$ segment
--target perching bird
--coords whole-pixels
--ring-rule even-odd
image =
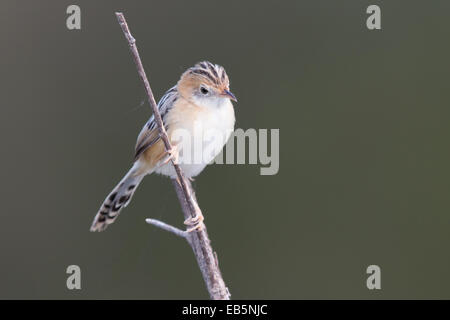
[[[174,159],[180,166],[186,177],[191,178],[200,174],[207,164],[211,162],[221,150],[230,136],[234,129],[235,118],[233,106],[230,100],[237,101],[235,96],[229,91],[229,79],[223,67],[206,61],[197,64],[183,73],[177,85],[168,90],[158,103],[158,108],[172,146],[171,152],[166,152],[164,144],[159,135],[159,131],[154,117],[152,115],[139,134],[135,149],[134,164],[125,176],[106,198],[95,217],[90,231],[103,231],[109,224],[113,223],[121,211],[130,201],[137,187],[145,176],[155,172],[176,179],[176,173],[170,159]],[[210,138],[215,135],[215,139]]]

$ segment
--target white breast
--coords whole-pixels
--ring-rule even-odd
[[[234,129],[235,118],[233,107],[229,99],[215,99],[208,105],[201,107],[201,110],[195,113],[195,116],[185,116],[177,122],[177,128],[171,132],[171,141],[176,139],[179,153],[179,164],[184,173],[188,177],[195,177],[218,155],[229,138]],[[176,174],[172,164],[170,163],[157,168],[155,172],[175,178]]]

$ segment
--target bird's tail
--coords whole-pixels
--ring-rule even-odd
[[[124,177],[121,181],[111,192],[104,201],[94,219],[90,231],[104,231],[108,225],[114,222],[123,207],[127,206],[139,184],[144,176],[143,174],[137,174],[134,166]]]

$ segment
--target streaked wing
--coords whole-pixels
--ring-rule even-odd
[[[146,150],[160,140],[159,131],[155,119],[154,115],[152,115],[141,131],[138,137],[135,149],[135,160]],[[159,102],[158,107],[160,113],[166,130],[168,129],[166,124],[165,119],[169,111],[178,97],[178,92],[176,86],[174,86],[166,92]]]

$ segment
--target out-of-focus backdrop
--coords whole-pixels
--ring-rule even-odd
[[[225,281],[235,299],[258,298],[276,299],[341,298],[450,298],[450,202],[450,152],[449,23],[450,1],[298,1],[80,1],[82,30],[70,31],[66,28],[66,8],[72,1],[2,1],[0,8],[0,89],[1,194],[0,253],[0,298],[133,299],[209,298],[190,247],[181,239],[146,224],[143,220],[149,216],[182,227],[182,215],[170,180],[159,176],[147,177],[116,223],[103,233],[89,233],[90,223],[103,199],[131,165],[136,136],[151,114],[140,79],[114,12],[123,11],[135,37],[156,98],[175,83],[186,68],[205,58],[225,67],[231,79],[231,88],[240,101],[236,106],[237,128],[280,128],[280,171],[275,176],[260,176],[258,165],[217,165],[208,167],[194,183]],[[381,6],[382,30],[368,31],[366,9],[371,3]],[[81,290],[68,291],[66,267],[73,264],[81,266]],[[373,264],[381,266],[381,290],[368,291],[366,267]]]

